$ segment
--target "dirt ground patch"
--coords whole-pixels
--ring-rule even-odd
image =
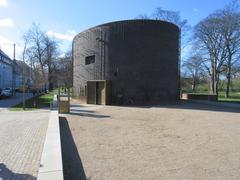
[[[67,171],[66,179],[116,180],[120,179],[129,180],[136,179],[140,180],[153,179],[225,179],[240,179],[240,115],[238,110],[184,103],[184,104],[164,106],[160,107],[128,107],[106,106],[84,106],[72,105],[71,114],[63,115],[60,120],[62,131],[67,131],[63,145],[63,156],[65,171]],[[74,171],[79,171],[82,173],[71,175]],[[72,147],[69,154],[69,146]],[[71,141],[71,145],[66,143]],[[66,139],[70,137],[70,141]]]

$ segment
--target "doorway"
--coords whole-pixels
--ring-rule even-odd
[[[110,104],[110,81],[100,80],[96,81],[87,81],[87,104],[92,104],[105,105]]]

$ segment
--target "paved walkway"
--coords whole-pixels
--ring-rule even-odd
[[[43,148],[48,122],[49,118],[49,111],[45,110],[38,110],[36,111],[22,112],[18,112],[2,111],[0,114],[0,179],[5,180],[29,180],[36,179],[42,150]]]
[[[23,98],[23,94],[21,93],[16,93],[15,97],[8,98],[4,99],[0,99],[0,111],[5,110],[5,109],[16,105],[22,102]],[[26,99],[28,99],[32,97],[33,97],[32,93],[26,93],[25,96]]]

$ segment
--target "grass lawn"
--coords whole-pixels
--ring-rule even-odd
[[[26,106],[25,110],[34,110],[44,108],[50,108],[50,103],[52,103],[54,94],[57,94],[57,90],[54,90],[50,92],[46,94],[45,94],[29,99],[25,102]],[[23,104],[21,103],[17,105],[10,108],[11,111],[19,111],[23,110]]]
[[[219,92],[218,101],[225,102],[229,102],[240,103],[240,92],[230,92],[230,97],[229,98],[225,98],[225,92]]]

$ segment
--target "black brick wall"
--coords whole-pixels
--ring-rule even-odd
[[[74,95],[78,97],[84,97],[84,90],[86,85],[86,81],[91,80],[112,80],[112,91],[111,104],[135,104],[139,105],[156,104],[163,102],[175,101],[179,99],[179,32],[178,27],[170,23],[152,20],[128,20],[104,24],[85,31],[77,35],[73,41],[73,81]],[[85,57],[95,55],[95,63],[87,65],[85,65]]]

